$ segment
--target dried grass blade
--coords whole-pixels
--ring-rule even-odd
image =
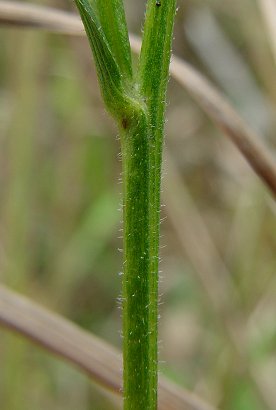
[[[32,4],[7,1],[0,1],[0,24],[12,25],[17,26],[35,28],[72,35],[78,35],[85,36],[85,30],[79,17],[71,13],[56,9]]]
[[[205,112],[216,124],[232,141],[243,155],[255,172],[271,191],[274,197],[276,196],[276,162],[266,147],[262,142],[262,139],[251,129],[214,86],[190,65],[177,57],[174,57],[171,67],[171,74],[190,94],[198,103]]]
[[[60,357],[65,359],[74,364],[84,371],[99,384],[112,392],[119,394],[121,393],[122,361],[120,352],[102,340],[87,332],[80,328],[76,325],[62,317],[49,311],[23,296],[16,293],[1,285],[0,288],[0,324],[20,334],[44,348]],[[160,391],[159,410],[166,410],[168,409],[173,410],[183,409],[192,410],[214,410],[214,407],[206,404],[191,393],[187,392],[183,389],[172,384],[163,377],[160,377],[159,387]]]

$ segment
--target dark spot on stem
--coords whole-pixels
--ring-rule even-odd
[[[156,6],[159,7],[161,6],[161,1],[159,0],[156,1]]]
[[[125,129],[127,129],[128,125],[128,120],[125,118],[123,118],[122,121],[122,127]]]

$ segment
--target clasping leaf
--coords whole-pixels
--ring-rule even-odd
[[[121,117],[126,103],[126,98],[122,81],[122,75],[119,67],[112,53],[105,35],[104,34],[97,16],[90,3],[89,0],[74,0],[77,6],[85,28],[93,54],[97,71],[99,81],[104,101],[107,108],[115,118]]]

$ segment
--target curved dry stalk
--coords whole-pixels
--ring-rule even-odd
[[[91,334],[69,321],[56,314],[50,312],[27,298],[12,291],[1,285],[0,288],[0,324],[18,333],[54,354],[69,361],[77,366],[84,371],[97,383],[114,393],[121,394],[122,365],[122,361],[120,352],[102,340]],[[159,400],[159,410],[166,410],[168,409],[173,410],[185,409],[190,410],[215,410],[213,407],[203,402],[191,393],[186,391],[170,382],[165,377],[160,377],[159,384],[160,395]]]
[[[265,145],[261,142],[261,138],[257,135],[251,129],[214,86],[185,61],[174,56],[170,68],[171,76],[182,85],[198,103],[207,114],[232,141],[243,155],[256,173],[268,187],[274,196],[276,196],[276,167],[275,162]],[[54,32],[63,33],[69,35],[85,35],[84,30],[81,22],[79,18],[71,13],[34,5],[23,4],[15,2],[0,1],[0,24],[13,24],[28,27],[36,27]],[[140,40],[134,36],[130,36],[131,45],[133,52],[139,52],[140,48]]]
[[[7,1],[0,1],[0,23],[3,24],[16,26],[37,28],[60,33],[85,36],[84,28],[80,19],[77,15],[56,9],[32,4]]]
[[[0,324],[21,334],[44,348],[48,351],[52,352],[76,365],[86,372],[96,381],[110,390],[119,393],[121,385],[121,358],[119,353],[103,341],[79,328],[69,321],[39,306],[35,303],[27,298],[16,293],[1,285],[0,288]]]
[[[213,85],[191,66],[179,58],[174,57],[171,73],[176,80],[181,83],[207,114],[216,124],[231,140],[243,155],[255,172],[271,191],[275,198],[276,194],[276,164],[274,159],[266,147],[261,141],[261,139],[241,118],[228,102]]]

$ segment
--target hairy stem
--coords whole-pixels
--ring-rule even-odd
[[[172,33],[176,4],[175,0],[156,1],[148,1],[138,79],[138,85],[142,100],[145,102],[147,115],[137,121],[137,126],[122,137],[124,184],[124,250],[123,311],[124,363],[124,380],[125,410],[133,409],[144,409],[153,410],[157,408],[157,378],[158,356],[157,348],[158,330],[158,283],[159,239],[160,207],[160,190],[165,103],[171,50]]]
[[[149,158],[148,124],[146,114],[142,110],[139,116],[134,119],[133,123],[129,126],[124,123],[125,128],[121,130],[123,169],[124,203],[124,265],[123,288],[123,342],[124,364],[124,409],[151,409],[150,404],[153,400],[153,393],[150,388],[150,381],[155,370],[155,366],[150,355],[151,336],[150,331],[150,315],[152,304],[149,279],[150,273],[150,234],[149,211],[150,206],[149,199],[149,183],[150,179]]]
[[[107,108],[119,124],[122,144],[124,201],[124,265],[123,288],[123,309],[124,405],[125,410],[155,410],[157,406],[157,362],[158,276],[160,204],[160,190],[162,155],[165,102],[171,50],[172,32],[175,13],[176,0],[148,0],[146,17],[144,27],[144,34],[137,83],[132,79],[131,57],[122,0],[112,0],[106,2],[83,0],[75,0],[86,30],[94,57],[103,97]]]

